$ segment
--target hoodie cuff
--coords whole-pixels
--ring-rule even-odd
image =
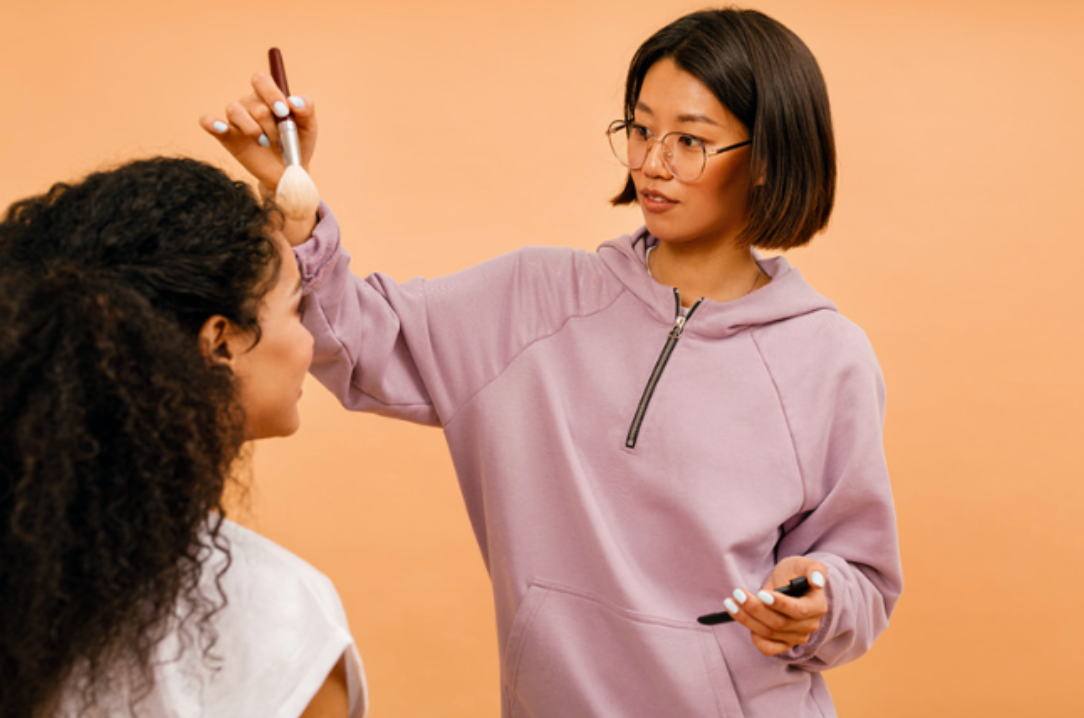
[[[821,619],[820,625],[807,642],[793,647],[787,651],[776,655],[775,657],[788,663],[801,663],[814,657],[819,649],[829,637],[835,634],[838,617],[834,595],[834,577],[834,568],[821,557],[810,555],[810,557],[819,559],[825,566],[826,572],[825,596],[828,607],[827,613]]]
[[[309,239],[293,248],[295,258],[301,275],[303,296],[309,294],[316,288],[325,272],[337,256],[341,246],[339,225],[327,204],[321,200],[317,209],[318,221]]]

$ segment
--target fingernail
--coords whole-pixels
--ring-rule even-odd
[[[214,121],[213,126],[214,130],[220,133],[225,133],[228,129],[228,125],[221,121]]]
[[[258,142],[261,146],[265,147],[269,147],[270,143],[269,139],[265,134],[261,134],[259,138],[258,137]]]
[[[286,104],[281,101],[276,101],[273,106],[274,112],[280,117],[285,117],[290,113],[286,105]]]
[[[762,590],[757,593],[757,597],[764,603],[769,606],[774,604],[775,600],[773,596],[767,591]]]
[[[732,599],[728,598],[724,600],[724,605],[728,611],[732,614],[736,614],[739,610],[738,606]]]
[[[826,582],[823,574],[818,571],[814,571],[810,578],[811,583],[820,588],[824,587]]]
[[[739,603],[744,605],[747,600],[747,596],[744,591],[740,589],[736,589],[733,593],[734,597]]]
[[[305,102],[302,97],[294,96],[290,96],[288,99],[291,104],[297,109],[302,109],[306,106]]]

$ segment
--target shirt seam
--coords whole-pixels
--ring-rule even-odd
[[[762,349],[756,338],[755,331],[750,331],[750,337],[765,368],[777,397],[793,450],[802,490],[802,500],[800,511],[805,510],[808,500],[808,493],[806,477],[792,426],[780,388]],[[829,593],[829,614],[823,618],[829,619],[819,627],[807,644],[794,647],[780,658],[790,664],[795,665],[809,661],[815,657],[817,651],[827,640],[827,624],[831,622],[834,606]]]
[[[566,327],[568,323],[576,319],[584,319],[594,316],[607,310],[615,304],[627,290],[622,284],[621,288],[609,302],[592,311],[581,314],[570,314],[551,332],[537,337],[528,342],[505,362],[502,368],[492,378],[485,382],[476,390],[469,395],[441,425],[447,430],[469,404],[482,392],[501,377],[518,358],[537,343],[550,338],[560,333]]]
[[[771,382],[774,391],[786,426],[801,484],[802,494],[802,499],[799,510],[804,510],[807,504],[808,496],[806,473],[803,465],[791,422],[780,388],[769,363],[756,337],[756,331],[750,331],[749,336],[759,356]]]

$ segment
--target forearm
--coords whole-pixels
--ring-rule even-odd
[[[439,423],[406,336],[405,323],[425,324],[424,310],[418,310],[424,303],[419,297],[422,287],[400,288],[388,279],[376,276],[364,280],[350,271],[350,255],[341,246],[337,222],[326,206],[321,204],[318,223],[309,239],[294,248],[303,283],[302,321],[314,337],[314,357],[310,372],[334,394],[346,408],[383,414],[427,424]],[[395,292],[398,302],[388,295]]]

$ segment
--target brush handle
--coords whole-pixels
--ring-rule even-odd
[[[796,597],[804,596],[810,590],[810,585],[807,578],[803,576],[790,581],[788,585],[773,589],[773,591],[787,596]],[[734,621],[733,616],[726,611],[697,617],[698,622],[705,625],[713,625],[730,622]]]
[[[268,53],[269,63],[271,76],[282,93],[288,97],[290,95],[288,85],[285,68],[281,51],[276,47],[272,47]]]
[[[298,130],[291,111],[286,117],[277,119],[280,135],[280,147],[286,166],[301,165]],[[268,56],[271,76],[282,93],[289,98],[289,91],[284,64],[281,51],[276,47],[269,49]]]

